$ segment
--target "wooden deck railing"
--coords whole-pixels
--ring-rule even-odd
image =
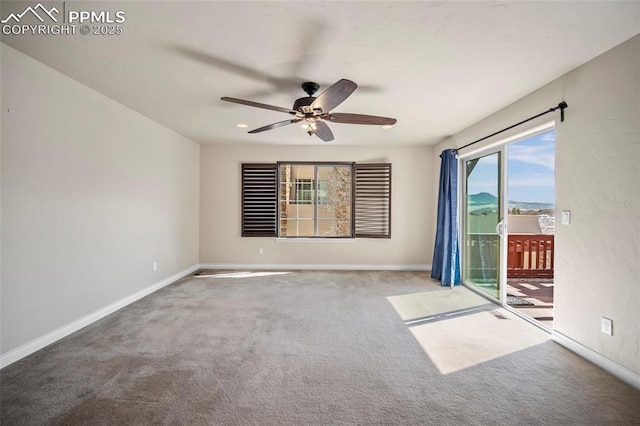
[[[534,235],[508,234],[508,255],[507,278],[521,277],[534,278],[553,278],[554,274],[554,235]]]

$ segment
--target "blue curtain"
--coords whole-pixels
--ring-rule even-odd
[[[460,267],[460,259],[458,241],[457,210],[457,181],[458,177],[456,151],[450,149],[442,152],[440,156],[441,160],[438,205],[437,226],[431,277],[440,281],[442,286],[452,286],[461,284]]]

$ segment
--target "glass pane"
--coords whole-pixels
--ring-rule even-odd
[[[351,236],[351,215],[350,215],[352,179],[351,172],[351,166],[318,166],[317,173],[317,185],[318,223],[318,236]],[[333,220],[324,221],[320,219],[340,219],[339,221]]]
[[[315,216],[315,206],[307,204],[297,204],[293,206],[292,212],[289,216],[290,218],[307,219],[313,220]]]
[[[280,236],[285,237],[309,237],[314,236],[314,221],[307,219],[290,219],[288,220],[281,220],[280,227]]]
[[[500,238],[497,232],[497,227],[500,220],[500,152],[468,161],[466,161],[466,187],[465,236],[464,277],[466,281],[495,297],[499,299],[500,255]]]
[[[340,204],[336,205],[318,205],[317,210],[319,219],[331,219],[336,218],[349,220],[351,217],[351,206],[348,204]]]
[[[321,219],[331,219],[335,218],[335,206],[327,205],[319,205],[317,209],[318,218]]]
[[[351,205],[349,204],[341,204],[336,206],[335,207],[335,217],[339,219],[345,219],[350,221],[351,217]]]
[[[280,236],[351,236],[351,166],[340,166],[297,164],[282,164],[279,170],[279,200]]]
[[[347,237],[351,235],[350,220],[321,219],[318,219],[318,236],[342,236]]]
[[[281,219],[286,219],[288,216],[288,211],[289,205],[287,202],[281,201],[279,207],[279,215]]]
[[[318,166],[318,180],[317,184],[318,198],[318,204],[328,204],[332,205],[339,204],[349,204],[351,197],[351,166]]]
[[[337,220],[336,223],[336,235],[339,236],[344,236],[346,237],[351,236],[351,221],[349,220]]]
[[[315,216],[314,193],[313,181],[314,173],[314,165],[281,165],[280,170],[279,196],[280,236],[315,236],[315,225],[314,220]]]

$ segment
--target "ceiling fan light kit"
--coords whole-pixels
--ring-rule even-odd
[[[331,111],[349,97],[358,87],[355,82],[345,79],[341,79],[316,97],[312,96],[319,90],[319,84],[312,82],[304,82],[301,86],[308,96],[297,99],[291,109],[230,97],[222,97],[221,100],[244,105],[287,113],[296,117],[291,119],[278,122],[249,131],[248,133],[258,133],[296,123],[303,122],[307,132],[310,136],[315,135],[326,143],[334,139],[334,135],[325,121],[336,123],[369,125],[390,126],[394,125],[398,120],[392,118],[350,113],[331,113]]]

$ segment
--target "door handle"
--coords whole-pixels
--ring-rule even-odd
[[[496,232],[502,239],[504,236],[504,222],[502,219],[496,226]]]

